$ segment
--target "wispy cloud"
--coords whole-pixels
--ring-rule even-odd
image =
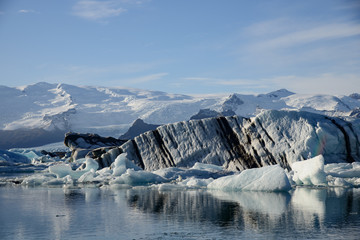
[[[308,43],[325,42],[329,40],[346,38],[360,35],[360,24],[352,21],[340,21],[329,23],[311,22],[295,22],[289,19],[274,19],[254,24],[244,29],[244,33],[252,40],[251,49],[256,50],[268,50],[300,46]]]
[[[186,80],[200,82],[204,83],[208,85],[223,85],[230,86],[249,85],[253,85],[257,84],[256,81],[257,80],[243,79],[239,78],[233,79],[219,78],[199,77],[186,77],[181,79]]]
[[[17,12],[23,14],[32,13],[36,13],[36,11],[31,9],[22,9]]]
[[[135,78],[134,78],[127,80],[127,82],[131,82],[132,84],[143,83],[152,81],[161,79],[169,74],[167,73],[158,73],[156,74],[152,74],[139,77]]]
[[[184,80],[197,81],[211,81],[212,79],[213,78],[201,77],[187,77],[183,78]]]
[[[89,0],[85,0],[83,1],[79,1],[74,5],[72,9],[72,13],[76,16],[89,20],[99,20],[118,16],[122,13],[126,11],[128,11],[124,8],[120,7],[120,5],[121,1],[99,1]]]
[[[360,35],[360,24],[343,23],[337,24],[329,24],[300,31],[292,32],[266,41],[259,44],[263,47],[269,48],[276,48],[291,47],[295,45],[304,44],[313,42],[333,39],[350,37]]]

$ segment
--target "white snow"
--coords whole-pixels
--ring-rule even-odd
[[[227,191],[238,191],[242,190],[259,191],[287,191],[291,189],[290,183],[284,169],[277,165],[245,170],[239,174],[218,178],[208,185],[208,189],[219,189]]]
[[[86,165],[85,169],[81,170],[77,170],[75,171],[71,168],[70,164],[59,164],[53,165],[49,167],[49,172],[54,173],[58,178],[62,178],[68,175],[72,177],[71,178],[76,180],[78,179],[84,174],[90,171],[96,171],[98,168],[98,163],[94,160],[90,158],[87,158],[86,161]]]
[[[112,167],[113,169],[113,176],[120,176],[126,172],[126,170],[130,168],[135,170],[137,171],[141,170],[141,168],[137,166],[132,162],[127,159],[127,154],[123,153],[124,154],[120,154],[115,160]]]
[[[332,116],[349,116],[351,110],[360,107],[360,101],[346,96],[314,95],[307,95],[295,94],[283,89],[271,93],[258,95],[230,94],[241,100],[235,103],[226,101],[232,99],[227,95],[201,95],[193,96],[127,88],[84,86],[76,86],[65,84],[52,84],[42,82],[22,87],[14,88],[4,86],[0,87],[0,110],[1,114],[0,121],[0,129],[12,130],[22,128],[66,129],[76,132],[91,132],[106,136],[118,136],[126,131],[134,120],[141,118],[146,122],[156,124],[164,124],[187,120],[201,109],[210,109],[220,112],[226,109],[233,110],[236,114],[246,117],[252,117],[266,109],[285,110],[283,109],[302,110],[325,114]]]
[[[324,171],[324,159],[322,155],[319,155],[319,156],[303,161],[296,162],[291,165],[291,167],[294,172],[293,181],[298,185],[326,185],[326,175]]]
[[[324,159],[322,155],[302,161],[294,162],[291,166],[293,170],[289,173],[278,165],[269,166],[245,170],[238,173],[227,172],[223,167],[210,164],[197,163],[191,168],[170,167],[151,172],[142,170],[129,159],[127,154],[121,153],[115,160],[113,164],[109,167],[98,170],[98,163],[91,158],[81,159],[70,163],[49,158],[47,163],[48,169],[22,178],[22,185],[33,186],[53,186],[76,187],[77,183],[114,188],[130,188],[141,186],[155,188],[161,191],[192,189],[206,189],[220,198],[224,199],[230,196],[236,196],[230,192],[262,191],[273,192],[286,192],[291,189],[295,189],[292,201],[294,205],[311,209],[311,203],[317,203],[313,199],[305,202],[296,196],[303,196],[308,193],[298,186],[323,186],[347,188],[360,186],[360,163],[337,163],[324,165]],[[256,201],[248,195],[241,193],[238,197],[241,205],[249,209],[262,208],[262,201]],[[283,212],[283,202],[274,209],[266,209],[266,211]],[[273,195],[271,201],[285,201],[285,197],[278,195]],[[323,206],[314,206],[316,214],[321,215]],[[228,193],[215,193],[222,190]],[[24,156],[30,153],[24,150]],[[0,170],[2,166],[0,161]],[[84,163],[86,167],[82,168]]]

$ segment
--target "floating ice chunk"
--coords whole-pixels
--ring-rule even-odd
[[[170,191],[183,190],[185,187],[182,185],[175,184],[169,183],[161,183],[163,184],[159,184],[154,187],[157,187],[159,191]]]
[[[68,175],[69,175],[75,180],[79,179],[83,174],[92,170],[95,171],[98,169],[98,164],[94,159],[88,158],[86,160],[86,165],[85,169],[81,170],[78,170],[74,171],[69,164],[60,164],[54,165],[49,167],[49,172],[56,174],[57,177],[60,178],[64,177]]]
[[[0,149],[0,160],[5,162],[5,161],[9,162],[22,163],[30,163],[30,160],[25,156],[24,156],[21,154],[9,151],[3,150]]]
[[[229,172],[224,172],[222,168],[218,166],[212,165],[209,167],[210,164],[202,164],[208,169],[198,169],[194,168],[186,169],[174,167],[165,168],[154,171],[153,172],[153,173],[163,177],[170,180],[175,180],[179,178],[185,179],[193,177],[200,179],[218,178],[229,174]],[[217,167],[222,170],[219,171],[214,169],[216,169],[217,168],[212,168],[212,166]],[[202,165],[197,165],[200,166]]]
[[[157,183],[166,182],[167,180],[160,176],[153,173],[141,170],[142,171],[136,171],[132,169],[127,169],[125,173],[109,182],[111,183],[109,184],[125,184],[133,186],[140,185],[144,185],[152,183]]]
[[[193,165],[192,169],[203,170],[214,172],[222,171],[224,170],[222,166],[212,165],[214,164],[208,164],[197,162],[196,162],[194,166]]]
[[[263,167],[245,170],[238,174],[219,178],[210,183],[207,187],[210,189],[219,189],[227,191],[251,190],[254,191],[287,191],[291,189],[291,186],[284,169],[277,165]]]
[[[88,182],[92,182],[96,176],[96,175],[93,169],[83,174],[78,180],[79,182],[84,183]]]
[[[336,177],[334,177],[330,175],[329,174],[326,178],[328,183],[328,186],[337,187],[353,187],[353,184],[351,183],[353,179],[347,179]]]
[[[21,184],[23,185],[32,186],[36,186],[43,185],[43,184],[55,179],[56,178],[52,175],[46,174],[36,174],[29,176],[23,179],[23,180]]]
[[[115,176],[120,176],[125,173],[127,169],[133,169],[137,171],[142,169],[141,168],[137,166],[132,162],[127,159],[127,155],[126,153],[122,153],[116,158],[114,163],[113,166],[114,167],[113,174]]]
[[[212,179],[200,179],[193,177],[191,178],[189,178],[178,184],[182,184],[186,186],[186,187],[193,188],[201,188],[208,187],[206,186],[214,180]]]
[[[315,157],[304,161],[294,162],[291,166],[292,170],[294,171],[293,180],[297,185],[327,185],[326,176],[326,175],[324,171],[324,159],[322,155],[319,155]]]
[[[174,180],[178,178],[179,176],[183,176],[185,171],[187,170],[175,167],[168,167],[170,168],[165,168],[159,169],[155,171],[153,171],[153,173],[165,178],[172,180]]]
[[[342,163],[332,164],[328,164],[324,166],[324,171],[325,169],[326,174],[330,175],[334,177],[345,178],[360,178],[360,164],[359,162],[356,162],[352,163]]]

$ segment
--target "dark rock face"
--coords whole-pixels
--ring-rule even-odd
[[[208,109],[200,109],[200,111],[196,114],[191,117],[190,120],[197,120],[206,118],[217,117],[221,116],[220,113],[214,110]]]
[[[97,161],[99,165],[99,169],[110,166],[116,157],[117,156],[121,153],[122,153],[120,148],[118,147],[113,146],[111,147],[103,147],[95,149],[88,151],[85,157],[89,157],[92,158]]]
[[[356,108],[352,110],[350,114],[351,117],[360,118],[360,108]]]
[[[71,133],[66,133],[64,141],[64,144],[72,150],[77,149],[75,148],[90,149],[94,149],[102,147],[117,146],[119,146],[126,142],[125,140],[122,140],[111,137],[102,137],[96,134],[87,134],[73,133],[69,132]]]
[[[360,128],[359,124],[347,122],[338,118],[333,118],[308,112],[286,111],[277,111],[273,110],[264,112],[253,119],[242,118],[238,116],[210,118],[199,120],[193,120],[164,125],[155,130],[144,133],[127,142],[117,149],[118,153],[127,153],[129,159],[139,166],[146,170],[154,170],[169,167],[191,167],[198,162],[220,165],[228,170],[237,171],[249,168],[278,164],[285,168],[290,169],[293,162],[300,161],[322,154],[325,159],[326,163],[339,162],[352,162],[360,160]],[[105,153],[101,156],[107,159],[103,166],[107,166],[108,162],[113,162],[117,155],[113,151],[111,154]]]
[[[119,137],[119,139],[132,139],[137,136],[143,133],[151,130],[155,130],[156,128],[160,126],[161,125],[150,124],[146,123],[141,119],[137,119],[133,124],[128,130],[127,132]]]
[[[222,106],[223,111],[225,112],[230,110],[235,112],[239,105],[245,104],[244,103],[236,94],[232,94],[225,100]]]
[[[354,94],[350,94],[349,97],[354,98],[352,99],[360,100],[360,94],[358,93],[352,93]]]
[[[100,168],[102,168],[110,165],[112,163],[105,161],[104,164],[101,155],[104,153],[125,143],[127,140],[122,140],[111,137],[102,137],[96,134],[89,134],[71,133],[67,133],[65,136],[64,144],[72,150],[71,159],[74,160],[88,156],[93,158],[98,161]]]

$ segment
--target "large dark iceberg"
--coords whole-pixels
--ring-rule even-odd
[[[360,145],[359,141],[360,131],[360,124],[356,122],[348,122],[341,119],[307,112],[295,111],[282,111],[270,110],[262,113],[251,119],[237,116],[209,118],[205,119],[185,121],[161,126],[156,129],[142,134],[118,147],[113,148],[103,153],[96,159],[101,167],[109,166],[120,153],[127,153],[128,158],[145,170],[155,170],[170,167],[191,167],[197,162],[219,165],[228,170],[235,171],[278,164],[284,168],[290,169],[293,162],[304,160],[322,154],[326,163],[346,162],[350,163],[360,160]]]

